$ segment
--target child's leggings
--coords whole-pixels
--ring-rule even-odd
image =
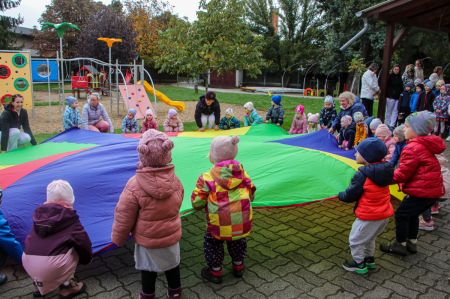
[[[204,238],[204,253],[207,264],[209,268],[214,270],[222,268],[224,257],[224,242],[226,242],[228,251],[232,259],[233,263],[237,264],[242,263],[246,255],[247,247],[247,242],[245,237],[241,239],[233,241],[224,241],[215,239],[211,234],[207,232]]]
[[[442,120],[437,120],[435,125],[434,132],[437,133],[443,134],[445,130],[446,124],[446,122]]]
[[[157,272],[141,271],[142,289],[143,294],[155,294],[155,285],[157,276]],[[174,268],[164,272],[167,280],[168,286],[171,289],[176,289],[180,288],[181,284],[180,279],[180,267],[178,266]]]

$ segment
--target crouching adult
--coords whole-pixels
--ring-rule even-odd
[[[87,103],[83,106],[82,123],[84,124],[84,128],[88,130],[99,132],[107,132],[114,133],[114,129],[110,118],[105,108],[100,102],[100,95],[97,93],[92,93],[89,97]]]

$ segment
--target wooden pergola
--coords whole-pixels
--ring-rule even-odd
[[[381,91],[378,112],[378,117],[384,120],[386,99],[386,91],[388,82],[389,70],[393,51],[407,31],[412,27],[430,31],[434,31],[447,33],[450,41],[450,0],[390,0],[378,4],[362,11],[358,15],[364,18],[383,21],[387,24],[381,77]],[[401,29],[395,34],[396,25],[402,25]]]

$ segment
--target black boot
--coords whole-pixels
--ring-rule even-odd
[[[182,292],[181,287],[180,288],[174,289],[169,288],[167,294],[167,298],[170,299],[178,299],[182,298],[181,296]]]
[[[391,242],[393,243],[381,244],[380,246],[380,250],[387,253],[395,254],[403,256],[405,256],[408,254],[406,246],[401,245],[399,242],[395,241]]]
[[[417,244],[413,243],[409,240],[407,240],[406,247],[408,252],[412,253],[413,254],[417,253]]]

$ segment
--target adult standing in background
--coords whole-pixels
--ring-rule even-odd
[[[434,72],[430,75],[429,79],[434,87],[436,85],[437,81],[442,80],[444,79],[443,74],[443,70],[442,66],[436,66],[433,71]]]
[[[368,68],[368,69],[363,75],[361,81],[361,93],[360,97],[367,111],[369,116],[373,116],[373,107],[374,97],[379,93],[380,89],[378,83],[378,79],[376,74],[379,68],[377,63],[371,63]]]
[[[389,75],[387,88],[386,93],[386,105],[385,120],[385,124],[389,126],[392,131],[395,126],[397,120],[398,114],[398,104],[400,97],[401,92],[402,94],[403,88],[403,83],[402,78],[400,74],[400,66],[395,64]]]
[[[423,63],[424,62],[420,59],[417,59],[415,62],[414,73],[414,80],[418,80],[419,79],[423,84],[424,80]]]

